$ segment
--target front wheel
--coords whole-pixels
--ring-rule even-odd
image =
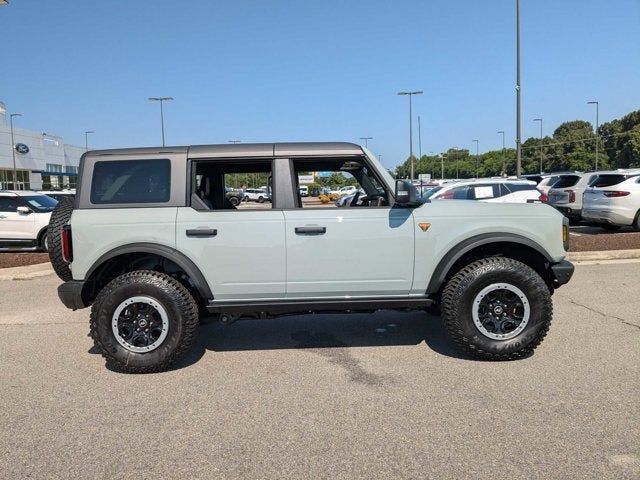
[[[145,373],[166,370],[189,350],[198,322],[198,309],[195,301],[187,289],[175,279],[165,274],[153,271],[134,271],[115,278],[101,290],[92,307],[90,319],[90,334],[96,346],[100,349],[108,364],[123,372],[134,373]]]
[[[541,342],[548,331],[552,318],[552,303],[549,288],[539,274],[525,264],[512,259],[500,257],[491,257],[476,261],[464,267],[449,280],[444,289],[442,296],[442,307],[446,328],[453,341],[464,351],[480,358],[492,360],[509,360],[523,357],[531,353]]]

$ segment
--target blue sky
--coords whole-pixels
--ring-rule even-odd
[[[335,140],[359,142],[359,137],[371,136],[370,147],[390,167],[408,156],[408,98],[395,95],[402,89],[423,89],[424,95],[414,98],[414,114],[422,116],[422,154],[442,151],[451,146],[473,149],[472,139],[480,139],[480,151],[497,148],[502,143],[496,131],[505,129],[508,145],[515,145],[514,0],[348,1],[248,1],[160,0],[60,1],[10,0],[10,6],[0,7],[0,30],[4,42],[0,56],[0,97],[10,111],[23,113],[18,125],[62,135],[68,143],[81,145],[84,130],[96,130],[90,145],[101,148],[160,144],[159,111],[146,97],[169,95],[176,99],[165,107],[166,144],[223,143],[235,138],[245,142]],[[542,117],[547,135],[563,120],[595,119],[594,108],[585,101],[599,100],[601,123],[640,107],[640,0],[522,0],[523,139],[540,133],[532,118]],[[417,125],[415,121],[414,152],[418,152]]]

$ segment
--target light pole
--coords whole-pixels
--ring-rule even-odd
[[[502,169],[504,174],[505,172],[505,132],[503,131],[498,131],[497,133],[502,135],[502,152],[503,162],[503,166]]]
[[[476,143],[476,178],[479,178],[478,172],[479,160],[479,140],[475,139],[477,140],[472,140],[472,142]]]
[[[360,137],[360,140],[364,140],[365,142],[365,148],[368,148],[368,140],[373,139],[373,137]]]
[[[536,122],[540,122],[540,174],[542,174],[543,168],[543,119],[541,118],[537,118],[532,121]]]
[[[423,91],[403,91],[398,93],[398,95],[409,95],[409,130],[410,158],[411,172],[411,176],[410,180],[413,181],[414,177],[414,162],[412,148],[412,95],[418,95],[423,94]]]
[[[597,101],[590,101],[586,103],[589,104],[595,104],[596,106],[596,118],[595,139],[596,137],[595,146],[595,153],[596,157],[595,162],[595,171],[599,170],[598,169],[598,149],[599,139],[598,135],[599,121],[599,102]]]
[[[11,113],[10,116],[10,120],[11,142],[12,157],[13,163],[13,185],[15,190],[18,190],[17,173],[16,163],[15,156],[15,144],[14,140],[13,119],[14,117],[23,116],[19,113]]]
[[[85,138],[85,150],[88,151],[88,135],[91,134],[96,133],[93,131],[86,131],[84,132]]]
[[[441,161],[441,179],[444,180],[444,159],[446,156],[446,154],[442,154],[440,155]]]
[[[519,179],[521,175],[522,164],[521,157],[521,93],[520,70],[520,1],[516,0],[516,88],[516,157],[516,175]]]
[[[456,167],[456,179],[459,179],[459,154],[458,147],[454,147],[455,151]]]
[[[422,156],[421,145],[421,119],[419,114],[418,117],[418,124],[419,142],[419,158],[420,160]]]
[[[162,135],[162,145],[164,148],[165,144],[164,124],[163,111],[163,102],[166,101],[174,100],[173,97],[149,97],[148,99],[151,101],[158,101],[160,104],[161,127]]]

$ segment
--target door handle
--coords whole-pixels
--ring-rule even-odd
[[[310,227],[296,227],[295,229],[295,233],[301,235],[321,235],[326,233],[326,227],[314,227],[308,226]]]
[[[185,234],[189,237],[212,237],[217,235],[217,229],[187,229]]]

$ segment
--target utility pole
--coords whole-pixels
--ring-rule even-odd
[[[598,151],[599,137],[598,133],[599,123],[599,102],[597,101],[589,101],[588,104],[595,104],[596,106],[596,114],[595,143],[595,153],[596,157],[595,162],[595,171],[599,170],[598,169]]]
[[[148,99],[151,101],[159,101],[160,105],[161,126],[162,138],[162,145],[164,148],[165,144],[164,120],[163,115],[163,102],[165,101],[169,101],[174,100],[173,97],[149,97]]]
[[[88,151],[88,135],[91,134],[96,133],[93,131],[86,131],[84,132],[85,138],[85,151]]]
[[[409,96],[409,138],[410,154],[411,176],[410,180],[413,181],[414,179],[414,161],[412,147],[412,95],[418,95],[423,94],[423,91],[403,91],[398,93],[398,95],[405,95]]]
[[[516,175],[519,179],[522,173],[521,142],[521,90],[520,67],[520,0],[516,0],[516,157]]]
[[[476,139],[471,141],[476,143],[476,178],[479,178],[479,168],[478,170],[479,162],[479,140]]]
[[[536,122],[540,122],[540,174],[542,174],[543,170],[543,119],[541,118],[537,118],[532,121]]]
[[[372,137],[360,137],[360,140],[364,140],[365,142],[365,148],[368,148],[368,140],[370,140],[374,138]]]
[[[419,114],[418,117],[418,124],[419,142],[419,158],[420,160],[422,156],[421,143],[421,119]]]
[[[503,131],[498,131],[497,133],[502,135],[502,150],[503,168],[502,166],[503,174],[505,171],[505,146],[505,132]]]
[[[11,143],[12,156],[13,164],[13,182],[14,190],[19,190],[18,186],[17,171],[15,156],[15,143],[14,139],[13,120],[14,117],[23,116],[19,113],[11,113],[10,116]]]

